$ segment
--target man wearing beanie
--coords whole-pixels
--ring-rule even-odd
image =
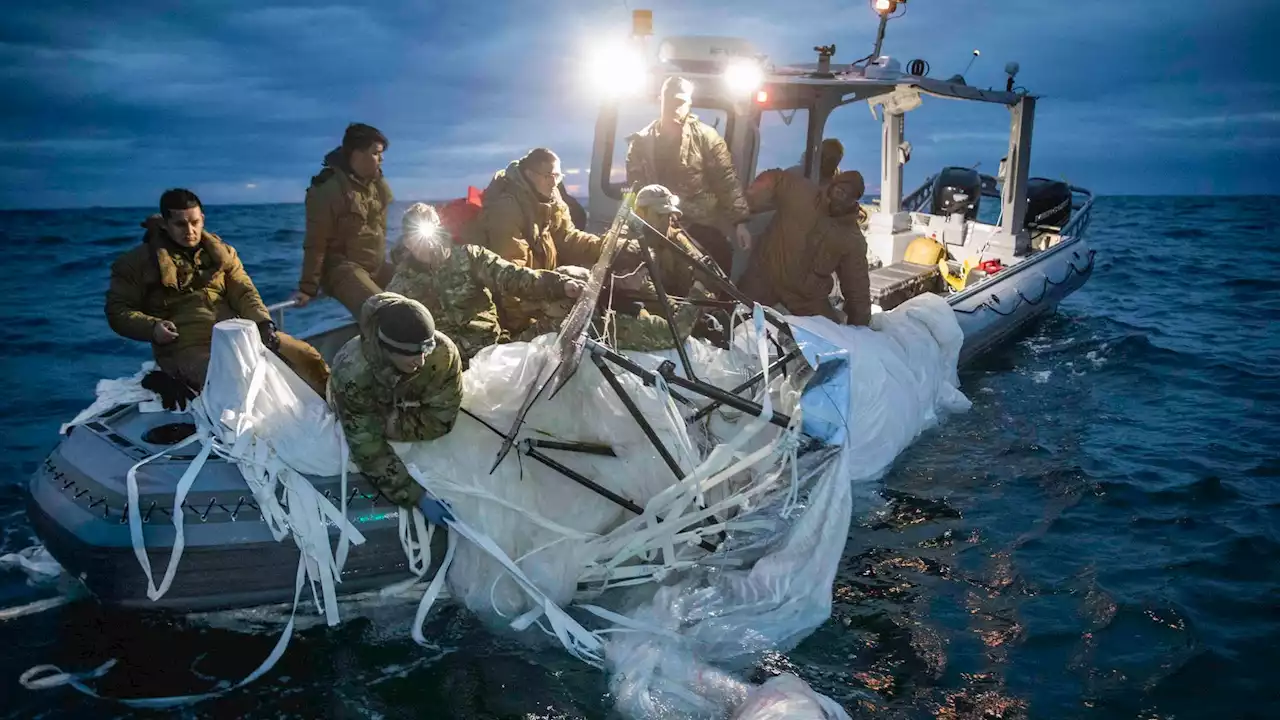
[[[816,179],[820,188],[825,188],[836,174],[840,172],[839,166],[844,156],[844,148],[840,140],[833,138],[826,138],[821,142],[820,149],[819,166],[816,170]],[[804,178],[804,155],[799,164],[789,167],[787,171]]]
[[[771,169],[761,174],[748,189],[747,198],[754,213],[774,208],[775,214],[757,244],[750,263],[740,285],[742,292],[755,301],[767,306],[781,305],[790,315],[825,316],[841,324],[866,325],[870,322],[871,308],[866,242],[860,227],[860,199],[865,190],[863,177],[856,171],[839,172],[823,188],[803,177],[778,169]],[[834,286],[833,275],[838,278],[843,301],[843,317],[832,305],[829,298]]]
[[[302,269],[298,287],[291,297],[300,308],[310,302],[321,290],[339,300],[357,318],[363,301],[384,289],[394,269],[385,259],[387,211],[394,198],[382,172],[382,156],[390,142],[377,128],[355,122],[346,129],[341,146],[329,152],[324,158],[322,170],[313,177],[306,195],[306,228]]]
[[[435,439],[451,432],[462,401],[462,363],[457,347],[447,336],[437,331],[431,314],[422,304],[398,294],[385,292],[373,295],[361,307],[359,318],[360,335],[348,341],[335,356],[329,387],[330,405],[341,421],[352,459],[364,475],[391,501],[403,507],[419,507],[430,521],[440,524],[451,517],[446,506],[426,494],[390,446],[389,441],[409,442]]]

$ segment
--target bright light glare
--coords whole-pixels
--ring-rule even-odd
[[[423,241],[433,239],[439,227],[438,223],[432,220],[419,220],[414,222],[413,228],[416,239]]]
[[[431,249],[442,246],[445,240],[440,231],[440,226],[437,221],[419,216],[415,218],[407,219],[405,230],[402,241],[405,247],[416,257],[424,260]]]
[[[606,98],[619,98],[637,95],[644,90],[647,71],[645,60],[638,48],[625,44],[615,44],[599,48],[589,56],[587,70],[588,79],[595,93]]]
[[[884,13],[892,11],[893,7],[893,0],[875,0],[874,9],[880,13]]]
[[[757,91],[763,83],[764,74],[758,63],[748,60],[736,60],[727,66],[724,72],[724,80],[730,93],[737,95],[748,95]]]

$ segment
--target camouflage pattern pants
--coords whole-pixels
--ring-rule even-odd
[[[355,319],[359,319],[361,308],[367,299],[383,291],[394,275],[394,265],[386,261],[375,275],[371,275],[366,268],[351,262],[343,262],[326,269],[321,284],[323,291],[343,304]]]
[[[280,342],[279,354],[307,384],[323,398],[326,394],[326,387],[330,373],[328,365],[318,351],[310,344],[281,332],[276,332]],[[157,365],[165,372],[180,378],[198,390],[204,388],[211,351],[210,346],[192,346],[174,353],[156,358]]]

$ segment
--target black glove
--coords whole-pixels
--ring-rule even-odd
[[[198,393],[180,379],[159,370],[154,370],[147,374],[140,383],[142,387],[160,395],[162,404],[165,409],[171,411],[179,409],[185,410],[188,404]]]
[[[278,352],[280,343],[276,327],[271,319],[257,323],[263,345],[273,352]]]

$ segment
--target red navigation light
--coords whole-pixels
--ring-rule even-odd
[[[763,90],[758,90],[755,96],[755,99],[758,104],[764,104],[768,102],[769,96],[767,91]]]

